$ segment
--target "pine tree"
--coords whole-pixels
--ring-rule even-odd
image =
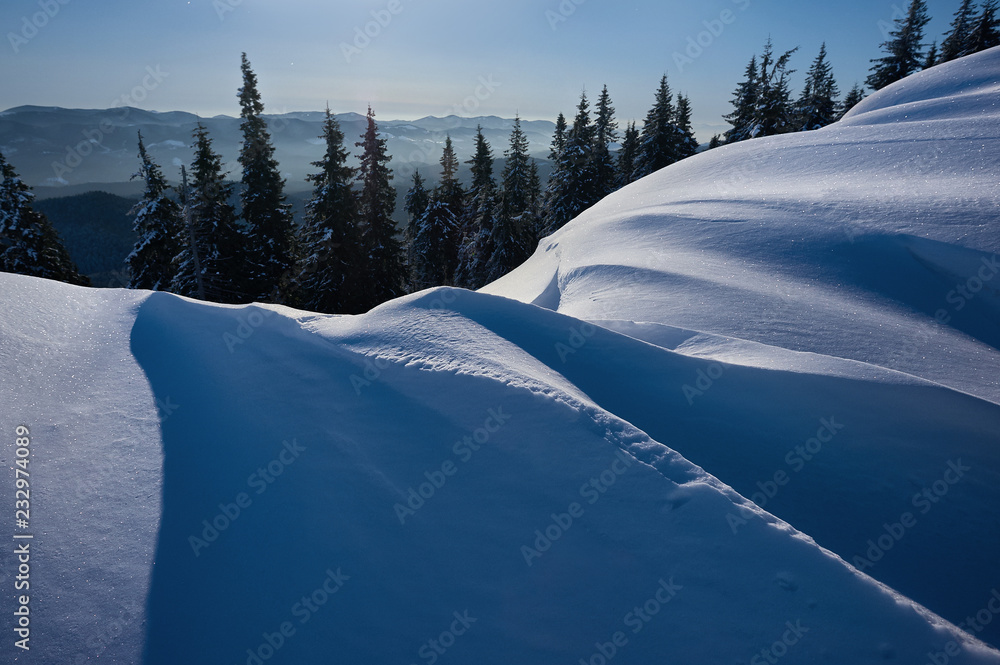
[[[467,194],[467,200],[461,221],[462,234],[454,283],[459,286],[475,289],[485,284],[485,265],[493,251],[492,243],[497,211],[497,189],[493,174],[493,165],[494,159],[491,147],[482,132],[482,127],[478,126],[477,131],[474,157],[467,162],[471,167],[472,184]]]
[[[787,68],[792,55],[797,52],[798,47],[790,50],[775,58],[772,41],[768,38],[762,56],[757,80],[758,92],[756,108],[750,131],[750,137],[770,136],[793,131],[793,127],[789,82],[789,76],[796,71]]]
[[[679,160],[679,143],[680,135],[674,122],[676,116],[668,83],[667,76],[663,74],[655,98],[654,105],[647,114],[641,134],[636,167],[636,178],[642,178]]]
[[[962,0],[959,10],[955,13],[950,30],[942,43],[939,61],[943,63],[959,58],[970,53],[970,39],[974,26],[974,14],[975,8],[973,0]]]
[[[926,55],[922,69],[928,69],[939,63],[939,56],[937,43],[933,42]]]
[[[969,37],[968,54],[976,53],[1000,45],[1000,23],[997,18],[998,4],[997,0],[984,0],[981,13],[977,20]]]
[[[720,134],[714,134],[711,139],[707,149],[711,150],[721,146],[723,143]]]
[[[838,107],[837,121],[839,120],[865,98],[864,88],[859,84],[855,83],[851,90],[847,94]]]
[[[550,177],[546,193],[545,212],[545,222],[549,232],[557,230],[596,202],[598,192],[593,154],[596,137],[596,129],[590,120],[589,102],[586,93],[582,93],[572,128],[566,133],[564,145]]]
[[[927,12],[926,0],[912,0],[906,16],[896,20],[895,28],[890,33],[889,40],[880,45],[886,55],[880,58],[871,60],[873,64],[866,82],[873,90],[879,90],[920,70],[924,59],[922,42],[925,28],[930,19]]]
[[[181,210],[177,203],[167,196],[168,185],[160,168],[148,154],[140,131],[138,138],[140,169],[131,179],[140,178],[146,183],[143,196],[130,212],[134,217],[133,228],[138,238],[133,250],[126,260],[129,267],[130,279],[129,287],[135,289],[166,290],[171,286],[177,267],[174,260],[181,250],[180,237],[182,224]]]
[[[510,139],[509,149],[505,151],[506,163],[501,178],[501,190],[499,208],[490,244],[492,250],[486,262],[483,282],[488,283],[499,278],[520,264],[527,256],[527,248],[537,242],[535,227],[537,223],[537,205],[540,187],[536,164],[529,154],[529,142],[521,128],[520,119],[516,117]]]
[[[362,149],[358,179],[362,185],[359,202],[359,222],[364,253],[365,279],[367,286],[362,296],[360,310],[364,311],[403,294],[405,290],[405,273],[401,243],[397,238],[392,216],[395,209],[395,191],[391,185],[392,173],[387,165],[391,158],[386,151],[386,139],[379,137],[374,112],[368,107],[366,132],[356,146]]]
[[[832,73],[832,67],[828,61],[826,47],[824,42],[817,57],[806,74],[806,80],[802,95],[795,105],[796,129],[808,131],[821,128],[834,122],[837,118],[839,89]]]
[[[553,164],[557,162],[565,146],[567,126],[567,123],[564,114],[559,113],[555,125],[555,129],[549,155],[549,159]]]
[[[617,123],[614,117],[615,112],[606,84],[602,90],[596,105],[595,132],[595,142],[593,155],[595,184],[596,188],[595,199],[600,200],[617,189],[616,164],[611,152],[611,144],[617,141]]]
[[[325,141],[326,151],[322,160],[312,163],[319,171],[307,176],[307,181],[314,185],[313,196],[306,205],[303,234],[305,242],[304,255],[297,280],[298,292],[295,304],[311,311],[330,313],[357,313],[361,311],[360,294],[363,290],[361,240],[358,231],[358,208],[357,195],[353,188],[355,170],[347,165],[348,153],[344,146],[344,135],[337,120],[327,107],[321,138]]]
[[[698,153],[699,144],[694,135],[691,118],[692,112],[690,100],[687,96],[678,94],[673,123],[679,137],[677,143],[677,159],[685,159]]]
[[[756,113],[758,94],[758,69],[756,55],[754,55],[747,66],[744,79],[737,87],[732,100],[734,111],[723,117],[733,127],[724,133],[727,145],[752,138],[751,131]]]
[[[282,291],[288,287],[281,282],[290,278],[295,262],[295,234],[290,205],[285,202],[284,181],[280,174],[266,122],[262,116],[264,108],[257,86],[257,79],[244,52],[241,66],[243,85],[238,92],[241,109],[243,142],[239,157],[242,168],[242,188],[241,192],[242,218],[246,225],[251,261],[249,279],[250,297],[259,300],[280,300]]]
[[[416,259],[414,255],[414,242],[417,234],[418,224],[430,203],[430,192],[426,189],[423,178],[419,175],[419,170],[415,170],[412,185],[405,195],[404,204],[404,210],[407,216],[407,227],[405,236],[407,260],[407,270],[412,282],[412,272]]]
[[[221,157],[212,149],[212,141],[206,128],[199,123],[194,132],[195,142],[195,157],[191,168],[192,182],[183,194],[183,203],[187,210],[185,228],[181,235],[181,249],[176,259],[176,273],[171,290],[181,295],[208,299],[216,302],[239,303],[247,300],[246,239],[238,225],[236,211],[230,202],[233,196],[232,186],[225,181]]]
[[[640,148],[639,133],[634,121],[627,126],[617,160],[617,186],[621,188],[637,179],[637,162]]]
[[[85,286],[90,284],[89,279],[79,273],[54,228],[46,217],[31,207],[34,197],[29,186],[25,184],[0,152],[0,271],[45,278]]]
[[[413,289],[420,290],[452,283],[448,271],[448,267],[452,259],[449,253],[449,239],[459,226],[459,222],[449,204],[434,196],[416,223],[416,230],[412,244],[412,252],[411,277]]]

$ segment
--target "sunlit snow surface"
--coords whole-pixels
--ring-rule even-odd
[[[659,172],[613,195],[552,236],[523,267],[479,293],[443,288],[407,296],[359,317],[331,317],[266,306],[219,307],[158,293],[84,289],[0,274],[0,419],[4,530],[31,534],[31,651],[14,647],[16,561],[9,546],[0,559],[3,652],[20,663],[603,663],[933,663],[999,663],[1000,655],[974,638],[1000,645],[1000,493],[1000,273],[990,273],[1000,247],[1000,49],[919,74],[868,99],[842,122],[819,132],[758,140],[708,152]],[[14,430],[19,424],[31,428],[31,528],[14,527]]]

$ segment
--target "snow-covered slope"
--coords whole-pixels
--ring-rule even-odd
[[[0,418],[4,530],[30,539],[30,652],[14,648],[16,558],[8,547],[0,558],[4,652],[26,663],[305,663],[576,663],[1000,663],[994,618],[1000,569],[996,287],[984,286],[945,324],[932,321],[952,282],[973,275],[975,262],[996,252],[996,115],[982,119],[946,86],[959,77],[998,80],[1000,51],[927,72],[897,86],[924,85],[920,95],[884,92],[838,126],[812,134],[755,141],[705,154],[656,174],[611,197],[549,239],[524,267],[480,293],[438,288],[391,302],[361,317],[330,317],[265,306],[221,307],[160,293],[89,290],[0,273]],[[15,431],[20,424],[31,430],[31,521],[26,529],[14,524]],[[866,123],[902,100],[917,105],[949,94],[933,120]],[[901,159],[918,139],[941,148],[923,168]],[[953,625],[986,612],[992,625]]]

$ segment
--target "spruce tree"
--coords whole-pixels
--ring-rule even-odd
[[[716,134],[711,137],[707,150],[711,150],[721,146],[723,143],[720,134]]]
[[[550,177],[546,193],[545,210],[545,221],[549,232],[557,230],[597,201],[596,171],[593,156],[596,139],[596,129],[590,119],[589,102],[584,91],[581,98],[572,128],[566,133],[564,145]]]
[[[970,37],[974,28],[974,16],[975,6],[972,0],[963,0],[952,21],[950,30],[942,43],[939,61],[945,63],[968,54],[970,46]]]
[[[430,193],[426,188],[423,179],[420,175],[419,170],[414,170],[413,184],[406,194],[404,200],[404,211],[407,216],[407,227],[405,237],[407,261],[407,270],[412,283],[412,272],[416,259],[414,252],[414,243],[418,229],[418,224],[430,203]]]
[[[796,71],[788,68],[791,56],[798,50],[798,46],[775,58],[772,41],[768,38],[761,59],[758,77],[758,92],[755,116],[751,124],[750,137],[770,136],[793,131],[792,109],[789,84],[789,76]]]
[[[392,218],[395,208],[396,193],[391,184],[392,173],[387,164],[391,159],[386,150],[386,139],[379,136],[374,114],[369,105],[367,116],[366,132],[356,146],[362,148],[358,178],[362,186],[359,201],[359,224],[362,236],[363,260],[366,289],[362,295],[360,311],[364,311],[403,294],[405,290],[405,272],[402,247],[396,236],[396,229]]]
[[[563,113],[559,113],[555,125],[554,134],[550,149],[549,160],[555,164],[558,160],[565,146],[567,126],[567,122]]]
[[[129,287],[136,289],[166,290],[171,287],[177,266],[174,260],[181,250],[180,237],[182,227],[181,210],[177,203],[166,195],[169,188],[160,168],[149,156],[140,131],[138,135],[138,154],[140,161],[140,169],[131,179],[141,178],[145,184],[143,196],[130,212],[134,217],[133,228],[137,236],[137,241],[131,253],[126,260],[129,267],[130,278]]]
[[[262,116],[264,108],[257,85],[257,79],[244,52],[241,65],[243,84],[238,93],[241,109],[243,142],[239,157],[242,168],[241,191],[242,217],[246,226],[250,252],[249,295],[256,300],[281,300],[281,291],[288,286],[281,282],[290,278],[295,262],[295,232],[291,211],[284,194],[284,180],[280,174],[266,122]]]
[[[924,59],[922,39],[924,35],[924,29],[929,21],[925,0],[912,0],[906,15],[896,20],[895,27],[890,33],[890,39],[880,46],[885,53],[883,57],[871,60],[873,64],[866,82],[873,90],[879,90],[908,76],[921,69]]]
[[[839,120],[865,98],[865,93],[863,88],[860,84],[856,83],[847,94],[841,103],[838,105],[837,120]]]
[[[238,225],[237,214],[231,202],[233,196],[232,187],[225,179],[221,156],[212,149],[212,141],[206,128],[199,123],[194,132],[195,142],[195,156],[191,170],[192,182],[183,194],[186,213],[172,291],[181,295],[228,303],[239,303],[247,300],[247,240]]]
[[[454,283],[459,286],[475,289],[486,283],[484,275],[485,265],[493,251],[492,242],[497,211],[497,189],[493,174],[493,165],[494,159],[491,147],[482,132],[482,127],[478,125],[475,146],[475,153],[472,159],[466,162],[471,168],[472,183],[468,193],[461,223],[462,234]]]
[[[79,273],[54,228],[46,217],[32,208],[34,197],[29,186],[23,182],[15,170],[0,152],[0,271],[45,278],[85,286],[90,284],[89,279]]]
[[[1000,45],[1000,23],[997,18],[998,4],[997,0],[984,0],[981,13],[976,20],[972,31],[969,37],[968,50],[969,54],[976,53]]]
[[[751,59],[745,71],[745,78],[737,87],[732,100],[734,110],[723,118],[733,127],[724,133],[727,145],[752,138],[751,131],[756,114],[758,95],[758,70],[756,54]]]
[[[434,196],[416,223],[411,252],[413,258],[410,268],[410,275],[414,291],[433,287],[451,284],[452,278],[448,271],[448,267],[452,260],[449,254],[449,239],[459,225],[459,221],[456,217],[452,208],[442,200]]]
[[[647,115],[642,129],[636,167],[636,178],[642,178],[679,160],[680,133],[674,123],[676,116],[667,77],[663,75],[656,93],[654,104]]]
[[[818,129],[834,122],[837,118],[839,89],[832,73],[832,67],[828,61],[825,41],[807,73],[803,92],[795,105],[796,129],[805,131]]]
[[[618,154],[617,163],[617,186],[621,188],[637,179],[636,171],[640,145],[639,138],[639,132],[634,121],[628,124],[625,131],[621,148]]]
[[[939,55],[937,43],[933,42],[927,53],[923,64],[922,69],[928,69],[939,63]]]
[[[595,199],[600,200],[617,189],[617,172],[615,160],[611,153],[611,145],[616,142],[618,138],[617,129],[618,125],[614,117],[615,112],[606,84],[599,97],[595,108],[596,112],[595,123],[595,141],[593,157],[594,162],[595,192]]]
[[[678,94],[673,124],[678,134],[677,147],[677,159],[684,159],[697,154],[699,144],[694,135],[691,118],[692,112],[690,100],[687,96]]]
[[[529,155],[529,141],[521,128],[520,119],[516,117],[510,138],[509,147],[505,152],[506,162],[501,178],[500,204],[490,243],[492,250],[485,264],[484,283],[496,280],[521,263],[527,256],[528,247],[536,243],[535,230],[537,219],[537,203],[539,196],[539,184],[537,170],[534,160]]]
[[[319,171],[306,177],[314,186],[312,197],[306,205],[303,233],[304,241],[304,257],[298,275],[296,305],[311,311],[330,313],[357,313],[361,311],[360,293],[363,289],[361,241],[358,231],[358,208],[357,195],[353,188],[355,170],[347,165],[348,153],[344,146],[344,135],[337,120],[327,107],[321,137],[324,141],[326,149],[323,159],[312,163]]]

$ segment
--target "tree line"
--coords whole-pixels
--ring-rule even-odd
[[[239,212],[233,204],[236,195],[205,126],[194,130],[194,159],[175,195],[139,135],[139,177],[145,184],[143,196],[132,212],[139,240],[127,260],[131,288],[167,290],[186,296],[220,302],[270,301],[320,312],[357,313],[408,292],[445,284],[475,289],[506,274],[529,256],[540,238],[555,231],[608,194],[662,168],[695,154],[700,149],[692,131],[690,98],[672,92],[664,75],[640,130],[633,121],[621,133],[606,85],[592,108],[584,91],[570,125],[563,113],[557,117],[549,155],[553,170],[544,188],[519,119],[515,119],[499,180],[494,174],[495,156],[480,127],[476,136],[469,187],[458,181],[459,160],[449,136],[444,142],[439,183],[429,190],[418,170],[405,197],[406,229],[399,234],[392,219],[397,202],[386,147],[369,106],[357,169],[347,165],[349,155],[339,123],[328,109],[321,129],[326,151],[307,180],[314,186],[301,227],[293,221],[266,123],[256,77],[244,52],[241,59],[242,86],[238,91],[243,142],[240,151]],[[835,122],[865,97],[865,89],[857,82],[841,101],[824,42],[806,74],[802,94],[792,100],[790,61],[798,48],[778,54],[769,38],[760,56],[753,55],[732,98],[733,111],[723,117],[732,128],[712,138],[709,148],[763,136],[817,129]],[[928,16],[925,0],[912,0],[907,13],[897,18],[878,59],[873,59],[866,85],[876,91],[917,71],[999,45],[998,0],[963,0],[940,47],[923,43]],[[85,285],[48,220],[32,209],[32,193],[0,153],[0,269]]]
[[[839,100],[840,91],[834,77],[824,42],[806,74],[804,87],[800,96],[794,100],[790,89],[791,59],[798,47],[779,54],[775,52],[772,41],[768,39],[760,56],[754,55],[747,66],[743,80],[738,85],[732,98],[733,112],[723,117],[732,127],[721,136],[713,136],[709,147],[765,136],[818,129],[838,120],[865,98],[865,88],[856,82],[843,99]],[[871,60],[872,66],[865,82],[873,91],[877,91],[918,71],[1000,45],[1000,25],[997,18],[998,0],[985,0],[978,9],[973,0],[963,0],[939,48],[936,41],[929,45],[924,42],[924,29],[930,20],[925,0],[912,0],[906,13],[896,19],[886,41],[881,44],[882,56]]]

